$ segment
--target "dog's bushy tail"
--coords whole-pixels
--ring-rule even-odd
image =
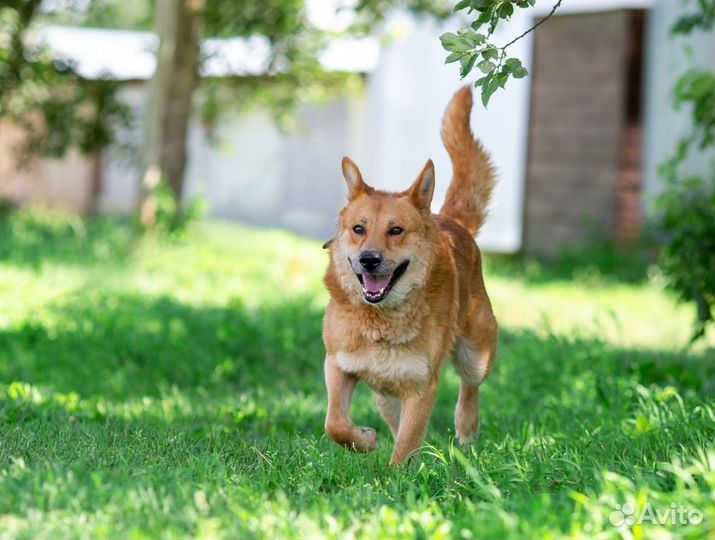
[[[488,155],[479,141],[474,138],[470,126],[470,116],[472,105],[472,94],[470,86],[465,86],[456,92],[449,104],[444,115],[441,133],[443,142],[450,156],[453,168],[453,176],[440,213],[457,221],[473,235],[476,235],[486,219],[487,209],[495,183],[495,170]]]

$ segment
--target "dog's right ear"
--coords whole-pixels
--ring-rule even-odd
[[[344,157],[342,160],[342,170],[348,189],[348,199],[351,200],[360,194],[368,190],[369,188],[364,182],[360,171],[355,163],[349,157]]]

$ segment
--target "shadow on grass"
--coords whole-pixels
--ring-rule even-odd
[[[136,295],[98,293],[60,304],[54,308],[55,319],[50,326],[37,321],[27,322],[8,330],[0,330],[0,350],[4,359],[0,366],[0,379],[28,381],[64,392],[74,391],[84,395],[102,395],[115,400],[135,396],[157,396],[162,388],[175,387],[181,390],[225,384],[232,388],[260,385],[278,389],[303,381],[306,377],[319,379],[324,355],[321,334],[322,312],[311,306],[309,300],[297,300],[250,310],[236,302],[224,307],[193,307],[165,297],[153,298]]]
[[[196,307],[165,297],[104,293],[75,296],[55,305],[48,320],[30,320],[0,332],[0,381],[22,381],[63,393],[74,392],[82,396],[96,396],[119,401],[147,396],[156,398],[173,388],[183,392],[206,391],[216,396],[260,388],[264,393],[295,391],[323,394],[322,371],[324,352],[321,335],[323,309],[305,297],[249,310],[238,301],[221,307]],[[714,366],[701,355],[618,347],[596,340],[503,329],[495,372],[485,386],[486,391],[508,396],[514,408],[522,409],[527,415],[548,396],[561,395],[579,381],[580,392],[595,392],[594,401],[608,403],[614,380],[634,380],[643,385],[673,386],[712,396]],[[448,378],[450,401],[456,394],[456,378]]]

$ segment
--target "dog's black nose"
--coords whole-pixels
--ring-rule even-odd
[[[368,271],[373,271],[380,265],[382,261],[382,257],[379,252],[375,251],[363,251],[360,256],[359,261],[363,268]]]

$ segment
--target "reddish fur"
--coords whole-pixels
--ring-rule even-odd
[[[466,85],[457,92],[450,103],[444,116],[441,134],[443,142],[450,156],[453,167],[453,176],[440,214],[448,216],[457,221],[473,235],[476,235],[486,219],[487,206],[492,194],[496,179],[495,171],[489,157],[479,141],[475,140],[470,128],[470,115],[472,107],[472,92]]]
[[[454,162],[454,177],[441,215],[431,215],[429,209],[434,183],[434,170],[430,161],[410,189],[399,193],[386,193],[367,186],[355,165],[346,158],[343,163],[343,171],[349,186],[349,203],[340,213],[339,232],[330,246],[331,259],[325,278],[331,297],[325,316],[323,335],[327,353],[325,371],[329,402],[325,430],[336,442],[358,451],[370,451],[377,447],[375,431],[355,426],[349,416],[349,405],[356,382],[363,379],[375,390],[377,403],[397,440],[391,462],[396,465],[402,463],[422,445],[444,364],[451,356],[462,381],[454,419],[460,442],[468,442],[476,436],[479,424],[478,387],[490,372],[496,350],[497,326],[483,282],[481,256],[473,236],[484,220],[484,213],[493,184],[493,171],[479,144],[473,139],[468,125],[471,94],[468,88],[459,91],[448,107],[443,128],[443,137]],[[385,306],[369,304],[363,300],[357,277],[346,261],[365,249],[378,250],[395,266],[405,259],[411,261],[407,271],[389,294]],[[393,236],[386,232],[396,222],[406,231],[401,235]],[[365,226],[365,234],[355,235],[351,229],[357,222]],[[458,198],[471,197],[466,203]]]

